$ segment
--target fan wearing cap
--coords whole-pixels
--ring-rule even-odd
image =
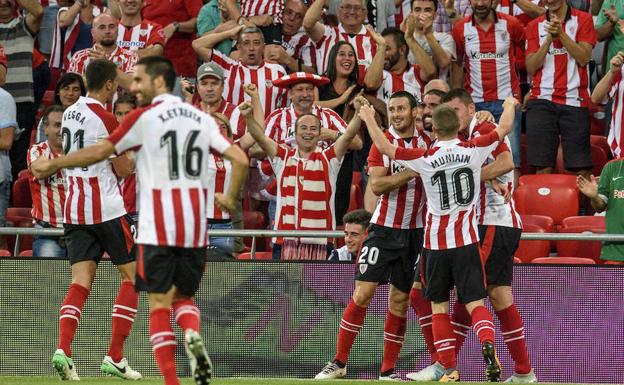
[[[248,131],[268,157],[278,182],[277,209],[275,217],[275,230],[335,230],[334,199],[338,173],[344,157],[352,141],[356,136],[361,124],[359,117],[354,116],[344,133],[328,148],[322,149],[319,145],[321,138],[321,121],[317,116],[309,113],[297,116],[295,124],[296,146],[290,147],[276,142],[265,134],[261,125],[252,116],[252,103],[246,102],[239,107],[247,122]],[[326,238],[274,238],[273,259],[309,259],[326,260],[331,249]],[[367,102],[364,98],[357,98],[356,108]]]
[[[205,35],[193,41],[193,47],[200,58],[207,62],[213,62],[222,68],[225,82],[223,95],[226,101],[237,105],[250,98],[244,92],[244,84],[253,84],[257,85],[265,118],[269,115],[272,111],[285,105],[286,99],[285,95],[286,91],[275,86],[273,82],[287,73],[281,64],[264,62],[265,41],[261,30],[256,27],[237,26],[231,29],[222,32]],[[221,41],[227,39],[234,39],[238,37],[237,47],[240,53],[240,60],[235,60],[213,48]]]
[[[190,83],[185,79],[182,80],[182,87],[185,98],[185,100],[208,114],[220,113],[224,115],[229,119],[234,139],[239,139],[245,132],[245,124],[244,120],[240,119],[240,114],[236,105],[230,103],[223,98],[224,88],[224,82],[223,69],[214,63],[211,62],[202,64],[198,69],[197,74],[196,93],[200,100],[194,99]]]

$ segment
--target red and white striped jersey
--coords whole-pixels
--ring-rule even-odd
[[[107,59],[111,61],[122,71],[126,73],[134,72],[134,67],[138,60],[138,55],[134,52],[120,47],[116,47]],[[84,76],[86,68],[89,63],[89,49],[85,49],[76,52],[73,56],[69,65],[67,72],[73,72]]]
[[[224,152],[231,146],[231,142],[223,136],[214,119],[193,106],[170,94],[163,94],[154,98],[151,105],[133,111],[125,117],[117,130],[108,138],[114,145],[118,154],[131,149],[135,151],[138,181],[141,187],[138,236],[137,243],[162,246],[197,248],[206,246],[206,195],[209,188],[208,167],[209,151],[210,147],[220,153]]]
[[[62,29],[60,27],[60,23],[59,19],[61,15],[69,9],[69,7],[61,7],[56,17],[55,31],[53,36],[50,59],[50,67],[53,68],[68,69],[72,56],[72,51],[78,38],[80,31],[80,18],[78,14],[70,25]],[[94,6],[92,12],[93,18],[104,12],[105,8]]]
[[[624,97],[624,85],[623,76],[624,66],[612,79],[609,97],[612,101],[612,115],[610,124],[610,128],[607,140],[614,158],[621,158],[624,154],[623,150],[624,140],[622,126],[624,123],[624,105],[623,101]]]
[[[266,119],[265,126],[265,134],[279,144],[283,143],[291,147],[296,146],[295,129],[295,123],[298,116],[294,109],[292,103],[291,106],[273,111]],[[328,108],[313,106],[311,113],[319,118],[322,127],[345,133],[347,125],[341,117],[334,111]],[[325,141],[319,141],[319,147],[325,149],[332,144]]]
[[[65,224],[77,224],[84,225],[97,224],[123,216],[126,212],[117,179],[112,167],[111,161],[107,159],[86,167],[69,168],[65,169],[67,185],[67,195],[65,203]],[[62,126],[63,147],[66,155],[94,144],[106,137],[117,127],[117,122],[113,114],[107,112],[100,102],[88,96],[81,96],[76,103],[67,108],[63,113]]]
[[[382,194],[378,202],[370,222],[382,226],[400,229],[409,229],[422,228],[424,224],[422,217],[419,217],[418,213],[422,195],[422,184],[420,176],[412,179],[407,183],[388,193]],[[385,134],[389,141],[395,145],[406,148],[418,148],[427,149],[432,142],[427,135],[417,130],[414,130],[414,136],[408,140],[401,138],[397,132],[391,127]],[[368,167],[382,167],[387,169],[386,175],[389,176],[405,170],[399,163],[380,153],[374,143],[371,147],[368,159]]]
[[[241,15],[245,17],[249,17],[263,15],[270,15],[274,17],[274,22],[281,23],[284,4],[283,0],[241,0],[240,5]]]
[[[521,98],[518,78],[515,63],[515,49],[525,45],[525,35],[523,26],[512,16],[496,12],[495,17],[495,23],[488,31],[484,31],[478,24],[473,16],[467,17],[455,24],[452,34],[456,44],[456,60],[464,62],[465,82],[464,88],[470,92],[474,101],[478,102],[502,100],[510,96]]]
[[[347,41],[353,45],[355,52],[359,69],[359,79],[364,79],[366,70],[370,65],[377,49],[376,44],[372,36],[366,28],[362,26],[360,31],[356,34],[352,35],[346,32],[340,23],[338,27],[324,25],[325,30],[324,35],[319,41],[315,42],[316,59],[317,67],[316,65],[317,73],[323,74],[327,71],[329,54],[333,46],[340,41]]]
[[[550,45],[543,64],[532,78],[531,99],[542,99],[551,101],[555,103],[578,107],[587,107],[589,103],[589,71],[588,66],[581,66],[568,52],[559,39],[555,39]],[[596,35],[591,15],[568,6],[568,13],[562,26],[568,36],[577,43],[583,42],[589,44],[593,47],[596,43]],[[526,56],[537,52],[547,36],[546,28],[549,12],[531,21],[526,29],[527,41]]]
[[[284,106],[286,102],[286,89],[275,87],[272,81],[286,75],[286,70],[280,64],[264,62],[261,66],[249,67],[233,59],[217,50],[213,48],[212,53],[212,61],[224,69],[224,96],[225,100],[236,105],[240,105],[243,101],[251,99],[244,92],[243,88],[245,84],[253,84],[257,85],[265,116],[267,116],[276,109]]]
[[[432,250],[442,250],[465,246],[479,241],[475,206],[480,194],[480,174],[483,163],[500,142],[498,135],[495,131],[487,135],[481,136],[470,142],[464,142],[459,139],[434,142],[429,150],[419,149],[397,148],[396,153],[397,163],[420,174],[427,199],[427,208],[428,212],[425,227],[424,248]]]
[[[225,159],[219,154],[213,151],[211,151],[208,156],[208,184],[209,188],[207,196],[207,201],[206,205],[207,209],[207,219],[230,219],[231,217],[229,212],[223,210],[216,204],[215,193],[225,193],[228,189],[230,184],[232,167],[231,162]]]
[[[117,45],[122,48],[135,51],[149,47],[153,45],[158,44],[164,47],[165,43],[165,37],[163,29],[159,24],[143,19],[141,23],[131,27],[118,23],[118,36]]]
[[[32,199],[32,217],[37,220],[49,223],[52,227],[62,227],[63,221],[63,209],[65,201],[65,179],[64,170],[60,169],[54,174],[44,179],[38,179],[32,176],[29,179],[30,190]],[[61,156],[52,151],[47,141],[32,145],[29,150],[27,160],[28,166],[37,159],[41,157],[45,159],[53,159]]]
[[[418,65],[408,64],[408,68],[404,72],[397,74],[384,70],[383,73],[383,79],[381,87],[377,91],[377,98],[378,98],[386,103],[388,103],[392,94],[399,91],[406,91],[412,94],[418,99],[420,99],[424,93],[424,87],[426,83],[421,78],[420,73],[421,69]]]
[[[314,44],[307,33],[302,30],[293,35],[282,35],[282,46],[288,54],[290,56],[302,60],[303,64],[315,68],[316,66],[316,59],[314,51]]]
[[[39,2],[43,7],[52,6],[58,6],[58,0],[39,0]]]
[[[522,228],[521,218],[515,208],[513,197],[509,202],[505,203],[504,197],[496,192],[489,183],[482,182],[479,199],[477,206],[477,211],[478,223],[481,225],[488,225],[518,228]],[[472,140],[480,136],[486,135],[496,129],[496,124],[485,121],[478,125],[476,117],[474,117],[469,127],[468,140]],[[491,163],[495,160],[497,156],[504,152],[510,152],[510,143],[509,138],[505,137],[486,159],[484,165]],[[506,184],[509,190],[510,194],[513,194],[514,170],[512,170],[496,178],[499,183]]]
[[[396,13],[393,15],[389,15],[387,23],[389,27],[400,27],[403,20],[412,12],[411,5],[411,0],[403,0],[401,4],[396,7]]]
[[[275,230],[334,230],[336,224],[334,211],[335,189],[338,174],[343,160],[337,158],[333,146],[323,150],[319,147],[306,159],[300,158],[297,147],[290,148],[279,144],[276,156],[269,159],[278,183]],[[327,244],[327,238],[302,238],[300,243],[315,244]],[[280,244],[283,242],[281,238],[274,241]]]

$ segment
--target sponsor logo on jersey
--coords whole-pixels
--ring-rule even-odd
[[[470,56],[472,58],[470,59],[479,60],[483,60],[500,59],[504,58],[506,55],[506,53],[502,53],[490,52],[486,53],[476,52],[472,52]]]
[[[620,199],[624,199],[624,190],[619,190],[615,189],[613,192],[613,197],[616,198]]]

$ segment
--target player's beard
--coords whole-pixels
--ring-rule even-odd
[[[100,45],[105,47],[109,47],[113,46],[116,42],[116,40],[111,38],[112,39],[107,38],[106,39],[102,39],[99,43]]]

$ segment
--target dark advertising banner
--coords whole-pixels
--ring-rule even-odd
[[[217,376],[280,377],[312,378],[334,355],[339,320],[353,289],[354,266],[346,264],[249,262],[210,262],[197,297],[202,315],[202,332],[215,365]],[[624,268],[520,265],[515,267],[514,291],[517,305],[524,319],[530,357],[540,382],[621,383],[620,370],[624,357]],[[0,280],[2,287],[0,306],[0,375],[54,375],[50,363],[58,335],[58,311],[70,279],[68,261],[23,259],[0,259]],[[99,365],[107,350],[110,333],[110,314],[119,283],[117,271],[107,262],[103,262],[99,268],[92,293],[87,302],[72,350],[79,376],[99,376]],[[348,365],[348,378],[371,378],[378,375],[383,349],[383,328],[387,304],[387,287],[381,286],[367,313],[365,324],[356,341]],[[132,367],[149,376],[158,375],[149,343],[147,297],[142,294],[136,321],[124,351]],[[407,336],[397,366],[399,374],[414,371],[428,365],[429,359],[415,316],[410,309]],[[477,338],[471,333],[459,357],[459,367],[463,380],[484,380],[484,367]],[[497,346],[504,369],[504,379],[513,373],[513,366],[501,338],[497,334]],[[178,347],[178,371],[184,375],[189,371],[181,343]]]

